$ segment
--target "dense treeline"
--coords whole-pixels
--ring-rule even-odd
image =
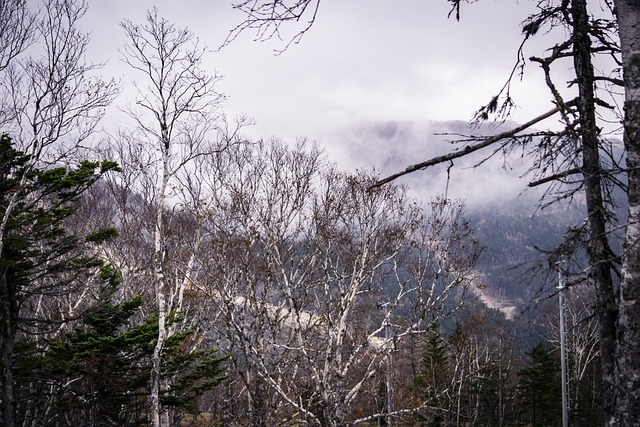
[[[552,212],[543,211],[531,216],[531,207],[522,207],[509,212],[496,209],[490,211],[482,210],[470,213],[478,239],[482,241],[484,250],[477,267],[485,273],[487,281],[494,292],[500,295],[503,299],[512,301],[522,306],[547,292],[551,284],[558,285],[548,278],[548,254],[562,243],[563,236],[568,228],[581,224],[584,213],[578,209],[569,209]],[[579,260],[585,262],[583,253]]]
[[[230,124],[221,111],[222,96],[214,90],[219,76],[209,76],[200,65],[206,49],[193,42],[193,36],[150,11],[143,23],[122,22],[129,43],[122,50],[126,62],[144,80],[126,112],[137,126],[90,145],[105,107],[115,99],[117,84],[88,76],[100,68],[85,61],[89,38],[76,28],[88,5],[80,0],[46,0],[36,14],[21,0],[5,1],[0,38],[3,105],[1,121],[6,132],[0,139],[0,241],[1,413],[4,426],[267,425],[456,425],[461,426],[558,425],[560,417],[557,339],[553,307],[537,325],[547,334],[534,337],[542,343],[523,347],[523,333],[514,333],[514,322],[474,300],[469,291],[485,284],[476,267],[482,249],[460,203],[440,197],[424,204],[410,198],[403,187],[391,185],[371,190],[377,176],[366,172],[347,173],[337,169],[316,146],[302,140],[291,147],[275,139],[252,141],[242,137],[243,120]],[[584,321],[586,292],[570,300],[572,412],[585,425],[600,423],[598,364],[593,325]]]

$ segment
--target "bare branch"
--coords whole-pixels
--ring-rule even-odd
[[[549,118],[561,110],[557,107],[513,129],[488,138],[477,144],[467,146],[462,149],[440,156],[435,157],[426,161],[408,167],[403,171],[399,172],[382,179],[371,185],[370,189],[380,187],[400,177],[418,170],[422,170],[428,167],[447,162],[462,157],[491,145],[502,140],[512,137],[523,130],[527,129],[543,120]]]
[[[576,174],[582,173],[581,169],[570,169],[572,170],[563,171],[541,179],[533,181],[528,184],[529,187],[535,187],[549,182],[567,177]]]
[[[321,0],[292,0],[290,5],[288,0],[277,0],[267,2],[263,0],[247,0],[240,3],[234,3],[232,7],[246,14],[246,19],[230,31],[221,48],[230,44],[243,32],[249,30],[255,30],[255,41],[266,41],[275,38],[282,40],[281,25],[288,22],[300,22],[306,16],[310,15],[299,31],[289,38],[284,48],[275,51],[280,54],[293,44],[298,44],[306,32],[310,30],[316,20]]]

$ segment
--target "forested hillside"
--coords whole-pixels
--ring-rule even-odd
[[[560,245],[568,228],[579,225],[585,213],[569,208],[561,211],[549,212],[540,211],[532,215],[532,206],[520,208],[504,208],[497,206],[489,211],[485,210],[470,213],[479,241],[483,242],[484,249],[477,266],[486,276],[487,286],[506,300],[516,301],[521,306],[549,293],[551,288],[557,286],[557,276],[548,277],[554,266],[549,264],[548,253]]]
[[[485,161],[481,152],[449,165],[430,169],[419,175],[408,176],[402,180],[413,196],[425,200],[435,194],[445,194],[450,198],[464,201],[468,217],[484,249],[477,266],[484,275],[489,290],[509,300],[519,300],[520,306],[537,296],[545,282],[549,267],[544,260],[545,256],[562,242],[568,229],[580,225],[584,219],[584,202],[580,200],[544,207],[543,194],[544,188],[528,189],[527,171],[532,166],[523,158],[516,155],[505,158],[497,155]],[[453,149],[463,149],[464,142],[451,143],[465,136],[493,135],[514,124],[508,122],[498,126],[475,126],[465,122],[391,122],[364,124],[348,129],[335,135],[359,166],[376,163],[380,153],[385,153],[380,173],[401,169],[419,158],[435,157]],[[514,174],[521,178],[514,180],[508,177]],[[482,162],[482,167],[474,167]]]

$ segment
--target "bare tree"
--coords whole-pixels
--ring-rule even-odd
[[[255,425],[263,425],[256,418],[266,415],[265,424],[297,418],[316,425],[358,424],[385,417],[389,419],[412,408],[397,408],[355,417],[357,402],[377,384],[376,377],[390,367],[397,345],[425,331],[432,321],[454,310],[469,280],[478,249],[461,215],[461,206],[441,199],[425,210],[408,200],[403,190],[391,186],[371,193],[367,189],[373,178],[365,174],[347,175],[325,167],[319,151],[302,145],[288,150],[281,142],[260,142],[228,151],[210,166],[213,186],[206,195],[215,199],[214,208],[199,215],[210,234],[200,263],[207,274],[207,286],[196,290],[207,296],[224,321],[214,326],[234,355],[249,394]],[[269,387],[271,398],[259,397],[260,384]],[[256,407],[261,403],[274,405],[269,412]]]
[[[6,129],[15,134],[20,149],[32,155],[33,161],[59,162],[72,157],[94,131],[107,106],[111,103],[119,90],[114,80],[104,80],[94,74],[103,65],[87,63],[85,56],[90,37],[79,30],[78,23],[86,13],[87,5],[83,0],[51,0],[44,2],[42,12],[34,29],[39,43],[33,46],[34,55],[13,63],[6,69],[5,84],[6,96],[11,99],[13,123]]]
[[[36,17],[29,11],[26,0],[12,0],[1,2],[0,7],[0,72],[4,71],[35,39],[36,35]],[[3,100],[1,105],[0,114],[0,122],[4,126],[6,123],[11,121],[13,108],[6,100]]]
[[[235,40],[242,31],[255,31],[255,39],[261,41],[268,40],[274,37],[281,39],[285,38],[287,41],[283,51],[293,43],[299,43],[303,36],[312,26],[316,19],[320,4],[320,0],[294,0],[290,2],[286,0],[277,0],[270,2],[266,2],[254,0],[248,0],[233,4],[234,8],[246,14],[247,19],[231,30],[222,46],[227,45]],[[282,24],[287,22],[298,23],[302,22],[303,27],[295,32],[293,36],[285,36],[281,35]]]
[[[591,408],[580,407],[580,390],[586,388],[582,384],[590,371],[595,371],[594,366],[598,365],[599,349],[598,326],[597,318],[592,314],[591,306],[594,290],[577,287],[571,289],[567,294],[565,310],[566,332],[566,347],[569,370],[567,377],[571,408],[577,413],[586,411]],[[559,348],[561,344],[559,326],[558,307],[552,303],[553,311],[551,315],[547,315],[550,334],[549,341]]]
[[[172,189],[172,182],[178,172],[187,167],[197,157],[205,154],[210,147],[207,143],[212,131],[218,114],[217,106],[223,97],[213,89],[220,76],[208,75],[201,67],[203,57],[206,51],[188,30],[178,28],[159,16],[155,8],[147,13],[145,23],[139,25],[127,20],[121,23],[129,41],[121,50],[124,62],[143,77],[143,81],[134,83],[137,90],[137,100],[125,110],[136,123],[138,128],[127,136],[128,152],[135,155],[124,162],[137,162],[138,189],[146,194],[147,204],[154,216],[146,228],[153,242],[152,251],[155,296],[159,320],[159,332],[152,360],[150,406],[150,422],[155,427],[169,424],[167,411],[162,409],[159,399],[161,388],[162,351],[168,335],[167,316],[179,301],[180,288],[185,282],[185,278],[174,280],[169,261],[177,255],[170,250],[168,221],[171,199],[175,193]],[[134,156],[145,152],[149,152],[144,162]]]
[[[0,5],[2,24],[0,31],[0,70],[3,70],[33,42],[34,38],[35,17],[29,10],[25,0],[10,0],[4,2]]]

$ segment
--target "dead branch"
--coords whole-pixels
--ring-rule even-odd
[[[488,138],[477,144],[467,146],[462,149],[451,152],[444,155],[438,156],[417,164],[408,167],[403,171],[393,174],[378,181],[369,187],[370,190],[389,183],[402,176],[419,170],[423,170],[428,167],[447,162],[462,157],[491,145],[497,142],[514,136],[518,133],[538,123],[543,120],[549,118],[561,110],[558,106],[547,112],[513,129]],[[576,101],[572,101],[566,104],[572,104]]]
[[[582,170],[578,168],[568,170],[558,173],[554,174],[529,183],[528,186],[531,187],[535,187],[549,182],[567,177],[572,175],[581,173]]]

